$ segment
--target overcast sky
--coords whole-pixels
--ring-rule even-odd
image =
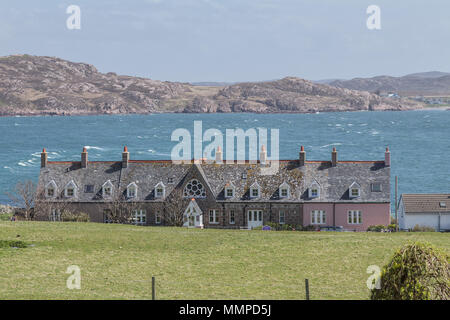
[[[51,1],[21,0],[0,2],[0,55],[23,53],[35,55],[55,56],[73,61],[93,64],[101,71],[175,81],[253,81],[277,79],[286,76],[296,76],[313,80],[335,78],[365,77],[385,74],[397,76],[410,73],[435,70],[450,71],[450,2],[446,0],[376,0],[180,0],[89,0]],[[66,25],[67,7],[73,3],[81,8],[81,30],[69,30]],[[381,30],[369,30],[366,25],[368,5],[378,5],[381,10]]]

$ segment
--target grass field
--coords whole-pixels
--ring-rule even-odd
[[[192,229],[80,223],[14,222],[0,221],[0,299],[151,299],[151,276],[156,275],[156,299],[304,299],[304,279],[308,278],[310,282],[310,294],[312,299],[367,299],[369,291],[366,286],[368,275],[365,271],[369,265],[383,266],[397,248],[411,240],[428,241],[445,250],[450,251],[450,234],[436,233],[360,233],[290,232],[227,230],[196,230]],[[65,282],[69,276],[66,272],[68,265],[78,265],[81,269],[81,290],[68,290]],[[29,245],[24,248],[12,248],[9,241],[21,240]]]

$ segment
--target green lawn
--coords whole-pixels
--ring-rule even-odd
[[[157,299],[304,299],[304,279],[309,278],[311,299],[368,299],[366,268],[370,265],[384,265],[396,249],[409,240],[428,241],[445,250],[450,251],[450,234],[436,233],[339,233],[317,232],[288,232],[233,230],[199,230],[179,228],[148,227],[86,223],[0,222],[0,299],[151,299],[151,276],[156,275]],[[78,265],[81,269],[81,290],[68,290],[65,284],[69,275],[65,273],[68,265]],[[8,245],[11,240],[20,240],[32,245],[25,248],[13,248]]]

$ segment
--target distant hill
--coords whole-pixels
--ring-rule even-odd
[[[431,71],[432,72],[415,73],[400,77],[380,76],[369,78],[356,78],[349,80],[338,80],[329,82],[328,84],[333,86],[355,90],[360,90],[372,92],[395,92],[402,96],[445,96],[450,95],[450,73]]]
[[[259,112],[263,113],[286,112],[349,111],[372,110],[405,110],[423,107],[420,103],[405,99],[382,98],[373,93],[352,90],[314,83],[303,79],[291,77],[273,81],[241,83],[222,86],[201,86],[185,83],[162,81],[116,74],[112,72],[106,74],[98,72],[94,66],[88,64],[71,62],[57,58],[26,55],[14,55],[0,58],[0,115],[45,115],[106,114],[175,112]]]

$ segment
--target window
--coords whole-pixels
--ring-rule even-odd
[[[250,190],[250,197],[253,198],[258,198],[260,195],[260,186],[255,181],[255,183],[251,185]]]
[[[362,216],[361,211],[357,210],[352,210],[348,211],[348,224],[361,224],[362,222]]]
[[[84,192],[87,193],[94,193],[94,185],[85,185]]]
[[[314,210],[312,211],[311,212],[311,224],[325,224],[326,222],[326,214],[324,210]]]
[[[315,182],[309,187],[308,192],[309,190],[309,198],[315,198],[320,197],[320,186]]]
[[[235,224],[235,212],[234,210],[230,210],[230,224]]]
[[[52,209],[50,213],[50,215],[49,220],[52,221],[60,221],[61,219],[61,211],[58,209]]]
[[[174,182],[174,178],[173,177],[169,177],[167,180],[168,185],[169,184],[173,184]]]
[[[349,190],[349,197],[352,198],[356,198],[360,196],[360,185],[356,182],[354,182],[350,185]]]
[[[372,192],[381,192],[382,190],[382,184],[380,183],[373,183],[372,182],[371,187]]]
[[[72,179],[66,186],[65,189],[65,197],[75,197],[76,195],[76,186]]]
[[[279,222],[280,224],[284,224],[285,222],[285,213],[284,211],[280,211],[279,214]]]
[[[48,198],[54,198],[56,195],[56,183],[52,180],[46,185],[45,190],[45,196]]]
[[[186,185],[184,191],[184,196],[187,197],[202,198],[206,197],[206,192],[204,187],[203,184],[196,179],[191,179]]]
[[[214,209],[211,209],[210,211],[209,209],[209,223],[214,224],[220,223],[219,222],[218,212]]]
[[[135,198],[137,195],[137,186],[134,182],[130,184],[127,187],[127,197],[130,198]]]
[[[279,197],[281,198],[285,198],[289,197],[289,194],[290,190],[289,186],[285,181],[284,183],[280,185],[279,190]]]
[[[158,198],[164,198],[165,196],[165,187],[163,183],[161,182],[155,186],[155,197]]]
[[[161,224],[161,215],[159,211],[158,210],[155,214],[155,223],[157,224]]]
[[[139,225],[144,225],[146,222],[146,211],[141,209],[139,210],[135,210],[133,211],[133,215],[132,220],[134,224]]]
[[[102,195],[104,198],[108,198],[112,196],[113,190],[113,185],[109,179],[108,181],[103,184],[102,189]]]
[[[242,177],[241,175],[242,179],[247,179],[247,174],[246,173],[242,173]]]
[[[262,210],[249,210],[248,213],[248,221],[262,221]]]
[[[226,197],[230,197],[229,198],[234,196],[234,189],[232,188],[227,188],[226,191]]]

